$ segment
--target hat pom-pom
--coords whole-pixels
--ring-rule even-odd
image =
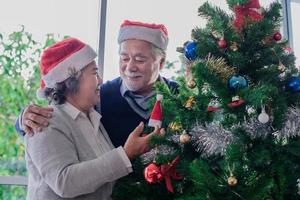
[[[161,94],[157,94],[157,95],[156,97],[157,101],[161,101],[163,99],[163,95]]]

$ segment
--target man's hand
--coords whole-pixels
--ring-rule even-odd
[[[52,117],[53,109],[53,108],[49,106],[47,107],[41,107],[37,105],[33,104],[30,104],[30,105],[26,107],[22,115],[22,119],[21,123],[22,127],[26,134],[30,134],[31,135],[35,132],[39,132],[43,129],[41,128],[47,127],[49,123],[48,120],[49,119]]]
[[[159,134],[163,135],[165,133],[164,129],[160,129],[157,127],[155,127],[155,130],[151,133],[147,135],[142,137],[141,134],[143,130],[144,126],[144,124],[142,121],[129,136],[126,141],[124,147],[125,152],[130,160],[150,150],[149,144],[148,142],[151,137],[155,134]]]

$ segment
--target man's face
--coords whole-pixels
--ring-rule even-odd
[[[154,83],[157,79],[159,74],[159,70],[163,67],[163,59],[161,56],[157,56],[153,55],[152,50],[151,44],[148,42],[140,40],[126,40],[120,44],[120,55],[119,66],[120,74],[122,79],[125,83],[128,89],[136,93],[144,96],[148,94],[152,91],[152,87]]]

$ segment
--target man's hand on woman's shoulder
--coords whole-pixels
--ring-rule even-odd
[[[33,135],[34,132],[40,132],[43,128],[48,126],[49,122],[47,121],[52,117],[53,109],[51,106],[41,107],[35,104],[30,104],[25,108],[21,118],[22,119],[21,122],[22,128],[25,132],[27,134]]]

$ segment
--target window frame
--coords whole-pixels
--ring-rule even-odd
[[[283,24],[282,28],[283,36],[289,41],[289,45],[293,50],[293,37],[292,26],[291,5],[291,0],[281,0],[282,8]]]
[[[0,185],[13,185],[26,186],[28,182],[28,181],[27,177],[23,176],[0,176]]]
[[[104,60],[105,42],[106,23],[107,4],[107,0],[98,0],[100,1],[99,6],[99,27],[98,46],[98,58],[99,74],[102,78],[103,80],[104,68]]]

